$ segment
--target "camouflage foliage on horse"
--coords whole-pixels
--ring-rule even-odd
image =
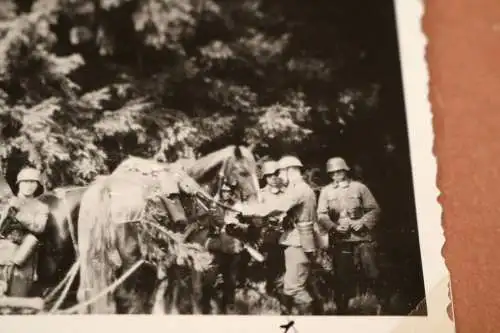
[[[82,312],[93,313],[151,313],[157,299],[164,302],[170,293],[166,289],[181,277],[173,275],[172,267],[187,266],[190,273],[209,271],[212,258],[199,242],[197,245],[184,242],[185,234],[172,232],[167,228],[172,226],[172,212],[168,208],[173,198],[180,197],[187,212],[187,223],[193,223],[199,219],[197,205],[206,206],[196,200],[195,193],[203,190],[188,180],[193,178],[211,192],[216,189],[222,178],[228,179],[237,184],[239,194],[242,199],[251,200],[256,198],[258,189],[255,158],[247,148],[230,146],[201,158],[189,165],[168,165],[149,160],[131,157],[120,164],[114,172],[91,185],[82,199],[78,225],[80,262],[80,276],[79,301],[84,302],[96,296],[116,279],[142,260],[145,262],[123,283],[114,290],[86,307]],[[167,272],[167,279],[162,278],[162,272]],[[164,311],[166,306],[162,306],[160,311]]]

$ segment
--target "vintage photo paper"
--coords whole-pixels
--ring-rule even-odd
[[[424,3],[417,0],[346,1],[208,0],[6,0],[0,4],[0,308],[2,329],[9,332],[32,330],[67,330],[170,331],[315,332],[323,330],[345,332],[454,332],[448,273],[441,252],[444,242],[436,178],[436,159],[432,152],[434,139],[425,56],[426,39],[420,26]]]

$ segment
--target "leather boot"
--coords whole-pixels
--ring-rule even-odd
[[[280,303],[281,313],[283,315],[290,315],[292,312],[293,306],[294,304],[293,297],[287,295],[281,294],[279,294],[278,297]]]
[[[298,303],[300,304],[296,304],[297,312],[298,310],[299,315],[313,315],[313,308],[312,303]]]

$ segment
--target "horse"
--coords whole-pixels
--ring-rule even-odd
[[[80,309],[82,313],[153,313],[156,300],[165,300],[168,294],[166,290],[170,279],[178,281],[179,275],[172,277],[172,271],[168,270],[167,279],[160,280],[158,276],[162,263],[152,263],[147,259],[151,257],[151,249],[167,252],[171,251],[173,247],[151,246],[160,237],[150,237],[151,233],[145,230],[142,215],[147,199],[140,179],[129,174],[125,176],[120,172],[125,164],[130,164],[130,160],[125,159],[111,174],[89,186],[82,199],[79,215],[78,231],[79,239],[78,245],[80,257],[80,284],[78,292],[78,301],[85,302],[93,301]],[[248,148],[241,146],[230,146],[209,154],[185,166],[185,172],[199,183],[209,189],[218,189],[223,180],[236,184],[240,200],[258,200],[257,168],[255,158]],[[158,177],[154,180],[160,188],[169,187],[168,183],[176,172],[172,166],[155,161],[143,159],[144,164],[150,162]],[[104,296],[96,299],[104,289],[112,285],[114,279],[125,274],[130,274],[126,280]],[[157,311],[166,312],[164,307]]]

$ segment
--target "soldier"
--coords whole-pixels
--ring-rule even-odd
[[[4,295],[26,297],[36,278],[36,251],[42,234],[45,229],[47,223],[49,212],[48,206],[36,199],[44,190],[41,180],[40,172],[33,168],[24,168],[18,174],[14,193],[17,197],[12,199],[2,217],[0,228],[1,241],[0,250],[0,280],[4,282],[2,288]]]
[[[268,196],[272,197],[278,194],[282,191],[279,184],[279,177],[278,162],[270,160],[272,161],[266,161],[262,166],[262,176],[265,181],[265,186],[261,190],[261,195],[263,202]]]
[[[284,246],[285,265],[284,286],[285,304],[289,311],[294,304],[300,314],[312,314],[312,304],[313,300],[305,286],[310,273],[311,263],[314,259],[314,254],[317,248],[314,233],[316,222],[316,198],[314,192],[304,180],[301,173],[302,163],[294,156],[283,156],[279,162],[279,176],[286,188],[284,194],[264,203],[246,205],[241,207],[242,216],[254,216],[261,217],[288,212],[282,224],[284,231],[280,239],[280,244]]]
[[[227,225],[234,223],[238,223],[234,217],[234,213],[227,211],[223,208],[216,206],[210,215],[215,221],[217,226],[207,240],[206,244],[206,248],[215,255],[215,262],[221,272],[223,293],[222,294],[222,311],[225,313],[233,311],[235,304],[235,288],[245,283],[246,274],[246,267],[250,259],[247,253],[242,251],[243,247],[241,241],[235,237],[226,230]],[[221,188],[219,201],[228,206],[235,206],[238,202],[235,197],[234,188],[231,184],[223,183]]]
[[[349,299],[355,295],[356,283],[352,281],[358,280],[361,289],[367,290],[373,287],[379,273],[375,261],[375,245],[374,236],[372,231],[376,224],[380,213],[380,209],[370,190],[360,182],[352,180],[348,177],[349,168],[343,158],[335,157],[328,160],[326,164],[326,170],[333,181],[321,190],[318,203],[318,221],[323,228],[329,231],[334,245],[333,254],[335,269],[335,300],[339,315],[347,312]],[[360,270],[358,275],[358,266]]]
[[[262,236],[263,242],[262,249],[265,256],[265,269],[264,273],[266,278],[266,292],[271,295],[277,293],[277,285],[280,284],[280,277],[284,271],[284,255],[283,248],[279,243],[279,239],[282,233],[282,228],[281,224],[283,216],[267,217],[263,224]],[[278,162],[270,160],[265,162],[262,166],[262,175],[265,180],[265,186],[260,190],[263,203],[271,201],[283,193],[283,189],[280,185],[278,174]]]

